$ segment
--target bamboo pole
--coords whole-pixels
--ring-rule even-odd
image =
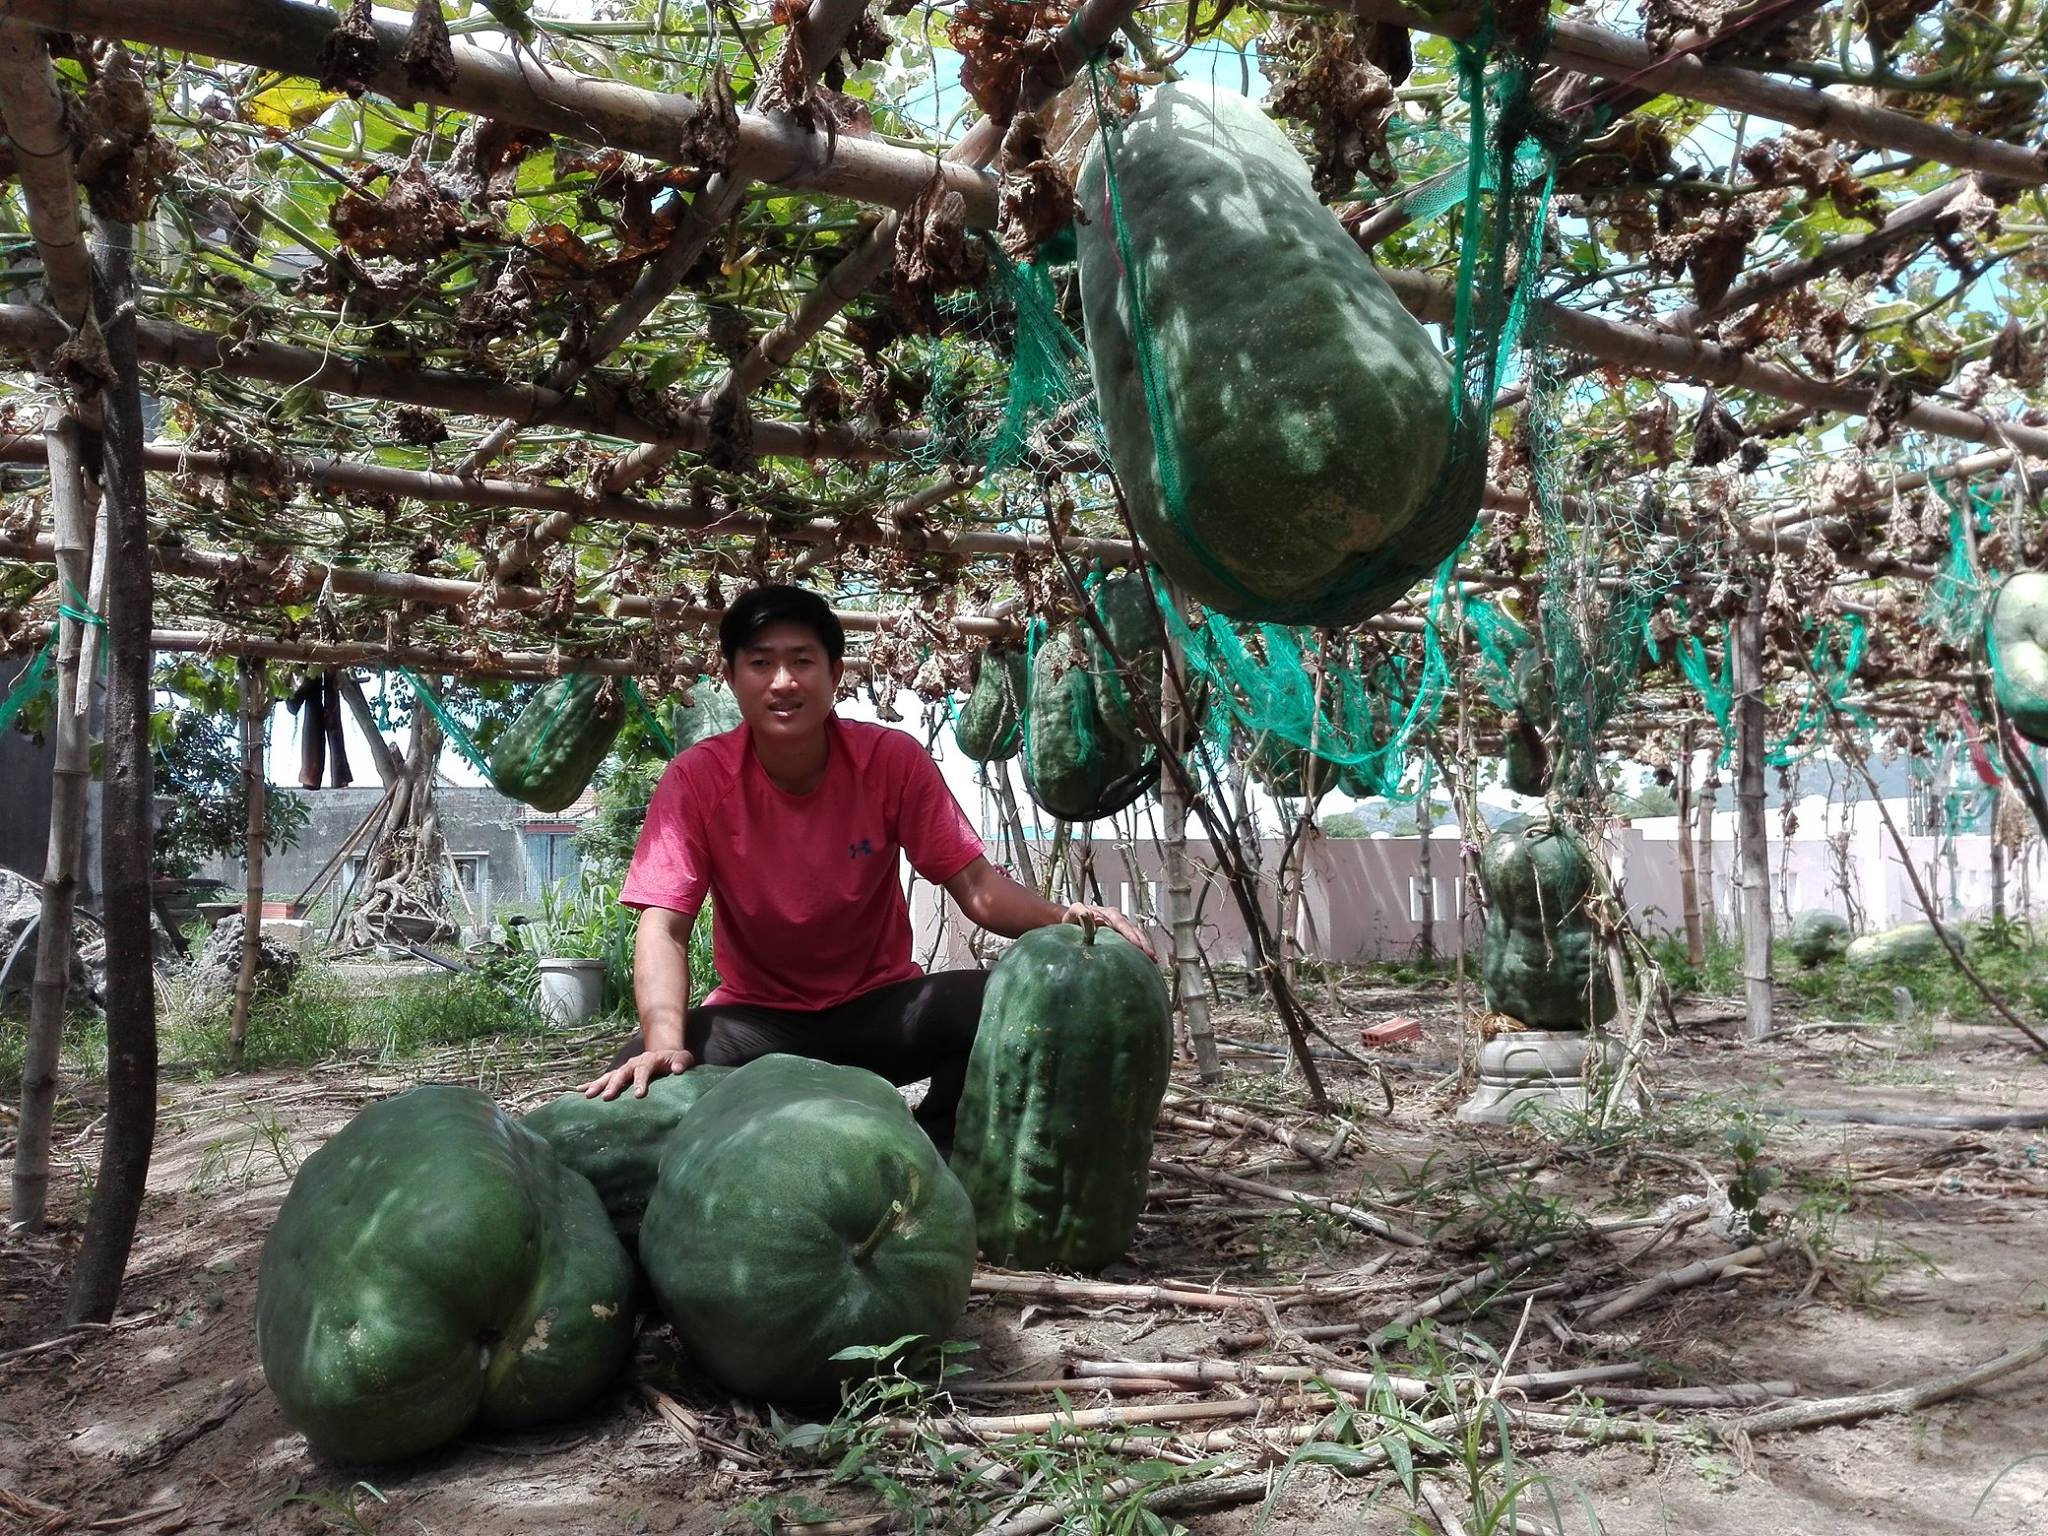
[[[86,312],[90,292],[90,265],[81,229],[72,160],[72,140],[64,121],[64,108],[50,60],[40,36],[9,8],[0,17],[0,123],[4,123],[27,209],[30,229],[43,265],[46,290],[58,314],[74,324]]]
[[[1178,775],[1162,774],[1159,786],[1164,918],[1168,929],[1176,997],[1186,1037],[1194,1055],[1199,1080],[1209,1084],[1222,1076],[1211,1023],[1210,1002],[1200,949],[1187,846],[1188,799]],[[1162,649],[1161,732],[1165,741],[1174,744],[1193,731],[1181,693],[1181,681],[1186,675],[1185,663],[1172,639],[1169,625],[1166,646]],[[1179,602],[1178,594],[1169,586],[1165,601]]]
[[[1871,388],[1815,380],[1730,347],[1618,322],[1539,299],[1530,306],[1530,322],[1559,348],[1626,367],[1637,372],[1737,388],[1819,410],[1854,416],[1868,416],[1876,402]],[[1898,412],[1896,423],[1933,435],[2048,455],[2048,430],[1994,419],[1917,399]],[[1451,323],[1455,318],[1455,284],[1418,272],[1386,268],[1381,274],[1411,314],[1429,323]]]
[[[149,470],[216,479],[228,484],[259,475],[267,485],[282,475],[312,494],[354,492],[403,497],[431,505],[527,509],[554,513],[534,530],[536,540],[560,517],[562,530],[586,523],[618,523],[732,536],[763,535],[820,547],[911,547],[936,553],[1006,556],[1050,554],[1052,543],[1046,536],[977,529],[906,531],[901,523],[956,497],[975,482],[951,476],[877,512],[877,531],[849,527],[845,518],[828,516],[799,521],[764,514],[704,512],[691,503],[583,492],[570,485],[472,477],[337,459],[202,451],[174,441],[145,444],[144,463]],[[1142,555],[1128,539],[1063,537],[1061,543],[1078,558],[1110,565],[1135,564]],[[41,463],[47,452],[36,438],[0,441],[0,463]]]
[[[286,550],[248,555],[159,544],[148,552],[153,565],[164,574],[219,582],[274,585],[287,579],[287,565],[308,590],[457,609],[466,608],[486,592],[496,607],[522,611],[553,606],[552,595],[537,588],[496,587],[486,583],[397,572],[368,570],[301,559]],[[659,619],[714,629],[726,610],[641,595],[630,595],[607,600],[605,616]],[[976,615],[958,615],[929,622],[960,635],[1008,639],[1020,633],[1022,625],[1013,619]],[[902,626],[907,615],[902,611],[833,610],[848,631],[879,632]],[[50,541],[0,539],[0,556],[45,563],[53,559]],[[601,611],[595,603],[581,602],[576,611],[594,616]],[[594,664],[582,670],[604,670]],[[923,614],[913,610],[913,622]]]
[[[243,339],[153,318],[138,325],[140,361],[200,376],[214,371],[289,388],[301,386],[344,397],[380,400],[481,416],[517,419],[522,425],[551,424],[622,441],[671,443],[678,451],[702,452],[711,446],[710,422],[702,416],[656,422],[639,416],[627,405],[580,398],[537,385],[505,382],[440,368],[402,366],[375,359],[269,341]],[[904,457],[925,447],[929,433],[896,430],[870,437],[848,427],[813,427],[800,423],[758,421],[753,424],[752,451],[760,458],[837,459],[863,463]],[[48,355],[64,342],[62,322],[34,306],[0,303],[0,349],[34,358]]]
[[[595,142],[670,163],[685,162],[679,147],[714,122],[703,105],[690,97],[577,74],[558,63],[539,69],[514,52],[498,52],[461,40],[454,44],[454,81],[446,90],[415,82],[398,61],[407,32],[403,24],[378,19],[378,64],[362,77],[371,90],[401,104],[428,103],[588,143]],[[123,0],[7,0],[15,19],[54,30],[134,42],[267,69],[290,77],[318,79],[324,46],[342,18],[324,6],[284,0]],[[901,208],[910,204],[938,173],[964,199],[973,225],[991,226],[997,209],[993,180],[959,164],[936,171],[929,153],[845,134],[827,140],[792,122],[753,112],[736,114],[736,152],[729,170],[746,179]]]
[[[1704,963],[1705,954],[1693,836],[1694,797],[1692,788],[1695,727],[1689,719],[1681,728],[1677,784],[1677,864],[1681,889],[1681,904],[1688,959],[1696,967]]]
[[[107,1108],[97,1183],[71,1277],[65,1322],[109,1322],[118,1300],[144,1191],[155,1133],[158,1065],[151,932],[152,767],[149,750],[149,639],[152,598],[145,479],[139,458],[143,429],[134,313],[133,230],[125,224],[102,225],[95,260],[94,309],[107,318],[103,330],[115,380],[103,393],[102,489],[107,502],[109,665],[106,703],[101,891],[106,938]]]
[[[245,888],[241,950],[230,1023],[229,1050],[231,1068],[239,1071],[245,1063],[246,1031],[261,953],[261,928],[264,888],[266,752],[269,703],[267,684],[261,664],[245,657],[238,664],[242,711],[242,785],[245,798]]]
[[[1737,790],[1742,901],[1743,969],[1745,988],[1745,1032],[1752,1040],[1770,1032],[1772,1024],[1771,916],[1764,784],[1765,722],[1762,669],[1762,615],[1764,594],[1761,576],[1754,576],[1744,607],[1734,626],[1738,778]]]
[[[42,878],[35,965],[22,1076],[21,1112],[14,1158],[11,1220],[30,1233],[42,1231],[50,1172],[49,1151],[62,1036],[74,946],[74,917],[80,853],[90,778],[89,716],[75,707],[82,677],[79,664],[84,624],[67,616],[60,618],[51,810]],[[80,425],[69,413],[52,407],[47,422],[58,575],[68,594],[81,594],[89,579],[93,525],[86,507],[82,477],[83,446]]]
[[[1561,68],[1714,105],[1784,124],[1816,130],[1850,143],[1885,149],[2030,185],[2048,180],[2048,160],[2029,147],[1954,130],[1907,114],[1725,64],[1710,63],[1682,50],[1704,41],[1697,37],[1679,40],[1668,52],[1659,52],[1636,40],[1585,23],[1557,20],[1537,56]],[[1480,12],[1430,12],[1387,0],[1353,0],[1343,8],[1369,20],[1389,22],[1432,34],[1463,39],[1473,36],[1480,26]]]

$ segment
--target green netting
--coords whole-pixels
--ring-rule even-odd
[[[1824,621],[1809,620],[1804,628],[1809,639],[1808,663],[1802,677],[1800,706],[1789,727],[1765,749],[1765,763],[1771,767],[1788,767],[1809,757],[1824,746],[1833,716],[1839,712],[1853,727],[1868,728],[1868,715],[1847,698],[1868,644],[1868,625],[1860,615],[1848,614]],[[1717,722],[1722,744],[1716,761],[1724,767],[1730,759],[1735,739],[1732,631],[1724,625],[1718,670],[1711,661],[1707,646],[1698,638],[1687,634],[1675,646],[1675,662]],[[1652,643],[1650,659],[1658,659]]]
[[[1927,591],[1922,620],[1950,644],[1968,648],[1980,633],[1988,637],[1990,608],[1998,586],[1997,572],[1980,568],[1971,560],[1972,531],[1978,541],[1993,530],[1997,511],[2004,500],[2003,487],[1955,486],[1936,480],[1929,482],[1950,509],[1948,553]],[[1974,528],[1966,528],[1965,517],[1972,520]]]
[[[1475,649],[1476,679],[1495,707],[1511,711],[1520,703],[1516,663],[1532,641],[1529,630],[1496,604],[1484,598],[1468,595],[1464,601],[1464,626],[1468,643]]]
[[[656,714],[648,705],[643,693],[631,677],[626,677],[623,683],[625,694],[634,706],[649,737],[664,757],[673,758],[676,754],[675,742]]]
[[[439,724],[447,740],[469,764],[489,782],[492,778],[488,759],[475,742],[462,722],[448,711],[425,680],[410,668],[401,666],[396,669],[412,690],[416,698]]]

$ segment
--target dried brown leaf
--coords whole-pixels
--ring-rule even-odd
[[[1398,103],[1392,77],[1373,60],[1378,28],[1352,20],[1281,16],[1262,38],[1262,57],[1273,86],[1268,99],[1273,110],[1308,126],[1316,156],[1312,177],[1319,196],[1327,202],[1349,196],[1360,174],[1384,189],[1394,184],[1396,173],[1386,141],[1387,126]]]
[[[1048,155],[1042,127],[1034,114],[1020,113],[1013,119],[1004,137],[999,157],[998,234],[1005,252],[1018,262],[1030,260],[1039,244],[1073,223],[1075,211],[1074,186],[1058,163]]]
[[[949,44],[962,55],[961,84],[985,114],[1003,123],[1015,112],[1023,96],[1025,76],[1048,69],[1057,70],[1057,34],[1071,16],[1072,7],[1062,3],[1034,4],[1024,0],[965,0],[947,26]]]
[[[323,90],[343,92],[353,99],[361,96],[380,65],[380,49],[372,12],[372,0],[351,0],[348,11],[323,41],[319,57],[317,80]]]
[[[682,161],[716,172],[729,172],[737,157],[739,147],[738,110],[730,79],[722,67],[714,71],[708,87],[696,104],[696,111],[679,136],[677,155]]]
[[[456,76],[452,44],[446,22],[441,13],[440,0],[416,0],[414,14],[398,60],[410,85],[421,92],[444,95],[453,89]]]
[[[75,171],[95,215],[111,222],[142,223],[148,221],[157,200],[180,160],[175,147],[155,132],[147,90],[125,46],[116,46],[85,99],[83,142]]]

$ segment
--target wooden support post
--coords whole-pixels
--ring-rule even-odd
[[[1699,863],[1697,879],[1703,946],[1720,942],[1715,889],[1714,818],[1720,781],[1718,767],[1710,765],[1698,809],[1699,837]]]
[[[261,663],[244,658],[238,665],[242,711],[242,779],[246,805],[245,874],[242,945],[230,1024],[229,1049],[231,1067],[238,1070],[244,1065],[247,1025],[261,953],[261,928],[264,888],[266,766],[269,704],[267,684]]]
[[[1705,951],[1693,837],[1694,796],[1692,790],[1692,771],[1695,741],[1694,725],[1689,720],[1681,727],[1679,757],[1677,768],[1677,862],[1681,887],[1681,902],[1688,961],[1696,967],[1704,963]]]
[[[1426,966],[1434,966],[1437,952],[1435,937],[1436,910],[1433,879],[1431,786],[1428,759],[1424,757],[1421,787],[1417,802],[1416,818],[1419,836],[1420,919],[1419,950],[1421,962]]]
[[[31,1233],[42,1230],[47,1200],[51,1130],[71,966],[78,867],[90,778],[89,717],[75,705],[81,686],[80,657],[85,623],[68,616],[60,617],[51,812],[42,879],[35,966],[22,1077],[22,1102],[12,1187],[12,1221]],[[65,604],[79,605],[90,579],[92,527],[83,488],[81,427],[75,417],[53,408],[46,426],[58,574]],[[90,674],[84,674],[84,689],[90,690]]]
[[[1219,1079],[1221,1068],[1212,1031],[1209,994],[1201,958],[1186,841],[1189,804],[1178,775],[1162,773],[1160,787],[1164,919],[1168,930],[1176,996],[1183,1027],[1203,1083]],[[1193,733],[1179,691],[1178,679],[1185,676],[1185,668],[1171,651],[1162,656],[1162,734],[1169,743],[1177,743]],[[1167,601],[1177,600],[1169,591]]]
[[[102,489],[107,502],[109,667],[106,693],[101,890],[106,941],[107,1109],[97,1183],[70,1281],[65,1322],[109,1322],[115,1314],[145,1187],[156,1127],[158,1066],[151,922],[152,768],[149,746],[152,580],[144,473],[131,226],[103,224],[94,260],[94,310],[100,316],[114,377],[103,397]]]
[[[1753,1039],[1769,1033],[1772,1023],[1771,909],[1764,786],[1765,718],[1761,665],[1763,586],[1758,575],[1734,630],[1737,727],[1739,841],[1742,899],[1743,972],[1745,984],[1745,1033]]]

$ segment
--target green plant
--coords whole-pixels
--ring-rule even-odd
[[[1769,1218],[1762,1208],[1763,1199],[1783,1181],[1783,1172],[1762,1161],[1770,1122],[1758,1116],[1738,1112],[1724,1133],[1724,1142],[1735,1168],[1727,1182],[1726,1191],[1732,1207],[1743,1215],[1752,1235],[1761,1235],[1769,1225]]]
[[[163,706],[151,715],[151,747],[156,793],[166,799],[168,808],[156,825],[153,847],[156,870],[165,875],[191,878],[212,858],[241,858],[247,838],[247,809],[239,736],[239,691],[233,659],[187,659],[157,667],[151,682]],[[265,783],[265,852],[278,853],[295,846],[308,821],[309,809],[303,798]]]
[[[368,1522],[366,1509],[358,1503],[358,1493],[366,1493],[379,1504],[389,1503],[386,1497],[375,1485],[359,1479],[345,1489],[313,1493],[291,1492],[273,1501],[270,1508],[273,1513],[297,1505],[319,1512],[326,1527],[355,1536],[370,1536],[377,1528]]]
[[[265,1243],[257,1283],[257,1341],[264,1376],[286,1417],[323,1454],[349,1460],[393,1460],[442,1445],[475,1420],[514,1428],[546,1422],[582,1407],[614,1377],[632,1346],[636,1278],[592,1187],[478,1089],[437,1083],[372,1104],[304,1161]]]
[[[1061,924],[1029,932],[1006,952],[990,976],[960,1104],[952,1165],[973,1203],[980,1249],[994,1263],[1026,1267],[1096,1271],[1122,1257],[1136,1232],[1148,1185],[1153,1126],[1168,1081],[1173,1050],[1169,1001],[1156,966],[1138,949],[1109,931]]]
[[[288,1180],[295,1174],[300,1162],[289,1128],[272,1112],[239,1132],[210,1141],[203,1151],[189,1187],[194,1195],[204,1197],[230,1186],[246,1190],[265,1170],[266,1160]]]
[[[745,1395],[801,1402],[831,1400],[849,1371],[838,1352],[907,1335],[944,1339],[965,1307],[974,1259],[974,1220],[969,1200],[892,1086],[872,1073],[789,1055],[769,1055],[737,1069],[710,1087],[671,1134],[640,1228],[639,1255],[659,1303],[698,1366],[724,1386]]]

